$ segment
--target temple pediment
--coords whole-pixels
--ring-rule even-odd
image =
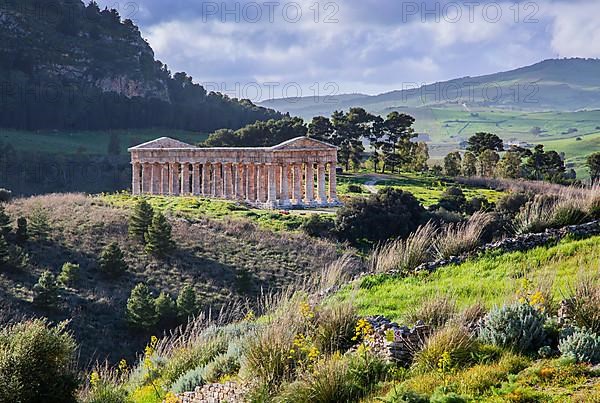
[[[337,147],[328,143],[314,139],[306,137],[298,137],[284,142],[271,148],[273,150],[279,151],[290,150],[336,150]]]
[[[163,137],[147,142],[131,148],[128,150],[149,149],[185,149],[190,148],[192,149],[197,147],[169,137]]]

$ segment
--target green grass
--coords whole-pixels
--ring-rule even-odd
[[[73,154],[96,155],[107,155],[111,134],[116,134],[119,142],[120,154],[126,155],[128,147],[140,144],[164,136],[173,137],[185,142],[196,144],[203,141],[207,138],[206,134],[178,130],[158,129],[136,130],[94,131],[76,131],[72,132],[42,131],[33,132],[27,131],[19,131],[7,129],[0,129],[0,141],[11,145],[18,151],[37,152],[53,154]]]
[[[234,201],[229,201],[195,197],[150,196],[146,198],[152,206],[161,210],[166,211],[178,216],[196,219],[208,218],[221,219],[248,219],[256,223],[261,227],[278,231],[290,231],[297,230],[302,223],[305,215],[311,213],[299,212],[286,214],[282,212],[256,209],[252,209]],[[125,192],[100,196],[102,200],[116,207],[132,207],[138,199]]]
[[[408,311],[427,299],[439,295],[448,295],[455,299],[459,307],[466,307],[480,301],[487,306],[499,305],[513,298],[521,285],[521,279],[525,277],[535,282],[541,276],[548,274],[554,277],[553,291],[558,299],[566,293],[579,270],[597,271],[600,258],[600,236],[583,240],[564,240],[555,246],[536,248],[526,252],[518,252],[506,254],[490,254],[457,266],[453,265],[442,268],[431,274],[404,278],[395,278],[384,275],[371,276],[361,280],[353,285],[346,287],[333,297],[333,301],[352,300],[362,315],[382,315],[401,322]]]
[[[438,202],[444,191],[450,186],[458,186],[454,184],[442,181],[436,177],[428,175],[415,173],[404,173],[396,175],[387,175],[385,179],[380,179],[376,181],[375,186],[378,189],[388,186],[395,187],[411,193],[426,206],[430,206]],[[343,175],[338,178],[339,186],[338,193],[343,196],[365,196],[365,194],[348,193],[348,184],[359,184],[363,185],[370,180],[375,180],[367,175]],[[468,199],[475,197],[484,197],[491,202],[495,202],[505,193],[494,190],[481,188],[473,188],[464,186],[460,186]]]

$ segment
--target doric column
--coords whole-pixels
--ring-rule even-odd
[[[136,162],[132,163],[132,194],[135,195],[139,195],[141,192],[141,172],[142,168],[140,163],[139,162]]]
[[[190,174],[189,163],[184,163],[182,164],[181,165],[181,186],[180,191],[181,195],[189,195],[190,193]]]
[[[180,167],[179,163],[171,163],[170,166],[170,174],[171,172],[169,188],[171,196],[172,195],[179,195],[180,193],[179,187],[180,187],[179,173],[179,169]]]
[[[304,198],[305,203],[309,205],[314,204],[314,167],[312,162],[305,164],[305,200]]]
[[[224,191],[224,197],[229,199],[234,197],[233,184],[233,180],[232,163],[224,163],[223,166]]]
[[[202,195],[208,198],[211,194],[211,165],[208,163],[204,163],[202,167]]]
[[[142,188],[141,192],[145,194],[147,194],[151,193],[152,170],[152,165],[148,163],[143,163],[142,166]]]
[[[151,193],[154,195],[160,195],[161,177],[162,172],[161,167],[158,163],[154,163],[153,165],[152,163],[152,172]]]
[[[324,163],[318,163],[317,166],[317,199],[320,205],[326,205],[328,201],[327,198],[326,185],[325,181],[326,177],[326,168]]]
[[[303,205],[302,184],[302,165],[297,163],[293,165],[293,193],[292,197],[294,205]]]
[[[339,202],[337,195],[337,163],[330,163],[329,166],[329,203],[334,204],[338,204]]]
[[[252,203],[257,201],[256,188],[256,175],[255,164],[251,163],[247,165],[247,173],[246,177],[247,181],[246,190],[247,188],[246,195],[246,200]]]
[[[162,165],[161,163],[161,185],[160,192],[163,196],[169,194],[169,166],[167,163],[163,163]]]
[[[289,177],[290,169],[289,164],[285,163],[277,169],[281,172],[281,192],[279,200],[280,200],[280,204],[284,207],[290,206],[289,183]]]
[[[236,198],[242,200],[246,198],[245,185],[245,166],[243,163],[239,163],[236,167],[237,168],[236,173],[236,179],[235,194]]]
[[[267,203],[272,207],[277,207],[277,191],[276,168],[276,164],[267,164]]]
[[[200,165],[199,163],[195,163],[193,164],[192,183],[192,194],[195,195],[200,195],[201,193],[201,189],[200,185],[201,181],[201,176]]]
[[[222,164],[220,163],[216,163],[214,164],[213,165],[213,170],[214,192],[214,196],[219,198],[223,197],[223,185],[222,168]]]
[[[267,189],[266,182],[267,172],[266,165],[262,164],[256,164],[257,182],[256,180],[257,196],[257,202],[264,203],[267,199]]]

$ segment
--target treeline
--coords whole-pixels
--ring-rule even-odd
[[[277,121],[258,122],[238,130],[219,130],[210,135],[204,145],[209,146],[230,146],[234,147],[251,146],[272,146],[295,137],[307,136],[339,146],[338,160],[347,170],[359,167],[366,154],[365,144],[370,144],[373,149],[370,159],[375,170],[389,171],[393,172],[397,169],[426,170],[429,156],[426,143],[414,141],[417,135],[412,127],[416,119],[408,115],[392,112],[385,118],[369,113],[364,108],[352,108],[346,112],[342,111],[335,111],[331,117],[317,116],[307,125],[301,118],[287,118]]]
[[[142,38],[138,29],[130,20],[123,21],[116,10],[101,10],[93,0],[86,7],[81,1],[65,2],[39,1],[42,12],[49,14],[40,19],[35,13],[23,13],[14,2],[5,3],[6,18],[12,23],[0,26],[0,38],[5,45],[0,50],[0,127],[28,130],[54,129],[59,130],[97,130],[147,128],[158,127],[206,132],[224,128],[236,129],[256,121],[283,117],[281,113],[255,105],[248,100],[238,100],[219,93],[209,92],[185,73],[172,74],[166,65],[154,59],[153,51]],[[115,86],[128,89],[128,95],[112,92]]]
[[[575,170],[567,170],[564,163],[563,156],[552,150],[546,151],[541,144],[535,146],[532,150],[516,146],[512,146],[505,151],[503,142],[496,134],[480,132],[468,139],[467,151],[463,154],[457,151],[449,153],[444,159],[443,172],[449,176],[464,176],[468,177],[477,175],[487,177],[500,177],[512,179],[524,178],[534,180],[542,180],[555,183],[566,183],[576,179]],[[501,157],[499,152],[505,152]],[[439,166],[438,171],[443,170]]]

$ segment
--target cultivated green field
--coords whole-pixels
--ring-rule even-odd
[[[383,315],[401,323],[414,307],[420,306],[422,302],[440,295],[446,295],[455,300],[459,308],[464,308],[477,303],[484,303],[488,308],[515,299],[518,291],[523,285],[524,278],[529,280],[535,285],[552,280],[552,289],[557,301],[567,295],[579,272],[597,272],[600,259],[600,236],[583,240],[565,239],[556,246],[536,248],[528,251],[503,254],[492,253],[457,266],[453,265],[442,268],[428,275],[399,278],[382,275],[369,276],[344,289],[332,298],[336,301],[346,300],[353,301],[362,315]]]
[[[34,132],[0,129],[0,142],[12,145],[16,151],[36,152],[54,154],[107,155],[112,136],[117,139],[120,154],[125,154],[128,148],[163,136],[172,137],[191,144],[195,144],[203,141],[207,138],[206,134],[177,130],[156,129],[138,130],[92,131],[57,132],[53,131],[42,131]]]

